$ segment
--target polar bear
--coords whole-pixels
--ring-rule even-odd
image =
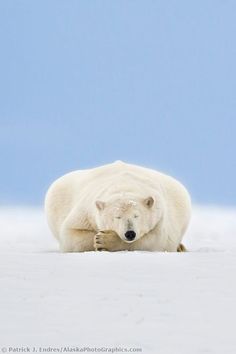
[[[97,250],[118,251],[124,250],[167,251],[172,252],[185,250],[181,242],[189,222],[191,213],[191,204],[190,197],[184,186],[173,178],[157,171],[120,161],[90,169],[74,171],[65,175],[58,179],[50,186],[45,199],[45,211],[50,229],[59,242],[61,251],[66,252],[77,252]]]

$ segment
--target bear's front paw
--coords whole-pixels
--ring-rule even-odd
[[[118,250],[120,245],[121,241],[118,235],[113,231],[107,230],[109,231],[100,231],[95,235],[94,240],[94,249],[97,251],[114,251]]]

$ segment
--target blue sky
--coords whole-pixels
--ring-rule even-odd
[[[236,40],[236,0],[188,1],[153,1],[123,0],[75,1],[45,0],[35,1],[0,1],[0,147],[1,155],[0,192],[1,204],[41,204],[47,187],[54,179],[71,170],[92,167],[119,159],[159,169],[179,178],[189,189],[195,203],[236,204],[235,182],[236,178],[235,152],[236,148]]]

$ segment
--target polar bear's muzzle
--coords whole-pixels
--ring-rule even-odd
[[[129,242],[134,240],[136,236],[136,235],[135,231],[131,230],[129,230],[125,232],[125,237],[128,242],[129,240]]]

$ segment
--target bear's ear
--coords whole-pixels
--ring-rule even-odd
[[[96,206],[98,209],[99,210],[103,210],[105,207],[105,202],[101,201],[96,200],[98,201],[96,201]]]
[[[154,202],[154,198],[150,196],[151,197],[146,198],[144,201],[145,206],[148,206],[146,207],[151,208],[153,206]]]

